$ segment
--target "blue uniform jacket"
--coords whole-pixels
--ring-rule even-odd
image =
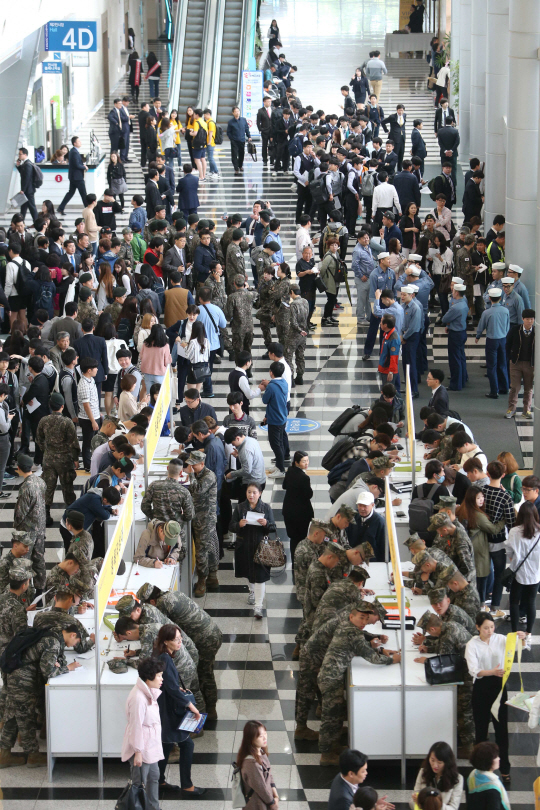
[[[500,304],[495,304],[488,309],[484,310],[481,317],[477,328],[476,337],[478,340],[482,335],[486,330],[486,337],[490,339],[505,339],[510,327],[510,319],[508,310]]]
[[[420,303],[413,299],[407,304],[403,306],[404,314],[403,331],[402,335],[405,341],[414,334],[419,333],[422,329],[424,319],[422,307]]]
[[[394,271],[390,269],[383,270],[380,266],[374,269],[369,278],[370,284],[370,289],[369,298],[370,302],[375,302],[375,290],[378,289],[382,290],[389,289],[393,290],[396,282],[396,277]]]
[[[462,331],[466,329],[468,310],[468,303],[466,298],[462,298],[460,299],[455,299],[454,306],[450,307],[448,311],[442,316],[442,323],[446,326],[448,326],[449,331]]]

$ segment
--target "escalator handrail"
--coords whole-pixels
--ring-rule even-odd
[[[218,100],[224,25],[226,0],[207,0],[205,12],[205,24],[203,36],[203,54],[210,52],[210,59],[203,59],[201,66],[200,84],[199,89],[200,107],[211,109],[214,119],[216,118]]]
[[[242,82],[242,72],[246,67],[246,42],[248,41],[247,32],[247,26],[248,18],[247,7],[250,0],[243,0],[242,6],[241,33],[239,47],[239,59],[236,94],[236,102],[234,103],[241,104],[241,99],[240,98]]]
[[[172,67],[170,75],[169,92],[169,108],[174,109],[179,105],[181,78],[185,45],[188,4],[189,0],[178,0],[177,7],[174,31],[174,38],[172,58]]]

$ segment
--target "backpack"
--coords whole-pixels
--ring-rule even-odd
[[[30,281],[32,274],[28,269],[24,261],[13,259],[13,262],[19,269],[14,285],[18,295],[22,296],[26,296],[28,289],[28,282]]]
[[[46,310],[48,313],[51,308],[53,297],[53,292],[49,289],[42,287],[39,296],[36,301],[35,299],[34,306],[36,310],[42,308]]]
[[[362,409],[361,405],[353,405],[352,407],[348,408],[339,416],[335,419],[328,429],[328,431],[334,436],[338,436],[349,421],[357,414],[361,413]]]
[[[206,129],[199,124],[199,127],[193,139],[192,144],[192,149],[197,150],[205,148],[207,144],[207,138],[208,134]]]
[[[326,185],[326,174],[321,174],[316,178],[312,178],[312,172],[310,172],[309,187],[312,197],[313,202],[316,204],[321,204],[327,201],[328,197]]]
[[[343,456],[353,448],[355,441],[352,437],[346,436],[341,439],[332,446],[323,457],[321,464],[328,471],[332,470],[342,460]]]
[[[288,143],[288,151],[290,156],[294,158],[302,154],[303,150],[303,138],[297,135]]]
[[[233,762],[233,771],[231,779],[232,783],[232,787],[231,791],[232,797],[232,806],[233,810],[240,808],[244,808],[253,794],[254,790],[250,788],[247,792],[241,774],[241,769],[237,766],[236,762]],[[254,759],[252,756],[248,755],[245,759]]]
[[[361,194],[364,196],[373,196],[374,189],[375,183],[375,173],[366,172],[363,176],[362,180],[361,189]]]
[[[130,321],[126,318],[122,318],[119,323],[116,329],[117,331],[117,337],[122,340],[128,345],[132,337]]]
[[[216,131],[214,137],[214,143],[215,145],[219,145],[223,144],[223,130],[221,126],[216,124],[215,123],[216,129]]]
[[[22,666],[22,656],[24,651],[35,645],[45,636],[52,635],[51,628],[44,628],[36,629],[32,627],[27,627],[16,634],[7,645],[0,656],[0,668],[6,675],[18,669]]]
[[[417,532],[427,532],[434,510],[434,503],[432,498],[440,484],[433,484],[426,496],[424,486],[426,485],[418,485],[417,492],[421,496],[411,501],[409,508],[409,529],[411,534]]]
[[[341,462],[334,467],[332,469],[328,474],[327,479],[329,485],[331,486],[339,481],[345,473],[349,471],[352,466],[358,459],[353,457]]]
[[[42,171],[36,164],[32,164],[33,172],[33,185],[35,189],[40,188],[43,184],[44,180],[44,176]]]
[[[440,177],[446,177],[442,174],[440,174],[428,181],[427,185],[430,191],[431,191],[430,197],[434,202],[436,199],[436,193],[434,192],[434,188],[436,180]]]

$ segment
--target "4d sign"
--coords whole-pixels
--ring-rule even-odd
[[[44,51],[83,52],[97,51],[97,23],[94,21],[77,21],[66,20],[62,21],[50,21],[44,27]]]

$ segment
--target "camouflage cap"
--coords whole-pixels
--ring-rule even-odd
[[[453,496],[449,495],[447,496],[441,496],[437,504],[435,504],[434,508],[437,512],[442,509],[452,508],[457,505],[457,498]]]
[[[365,541],[357,547],[360,548],[364,561],[368,562],[375,557],[375,553],[373,547],[368,541]]]
[[[383,605],[376,598],[371,604],[372,612],[377,614],[381,622],[386,618],[387,612]]]
[[[314,530],[323,530],[327,535],[329,531],[329,527],[327,523],[321,520],[316,519],[312,519],[309,527],[309,531]]]
[[[34,547],[35,539],[32,534],[24,531],[12,530],[12,543],[17,542],[21,543],[26,546],[30,549]]]
[[[427,595],[431,604],[436,604],[442,601],[447,594],[446,588],[434,588],[429,591]]]
[[[186,462],[190,465],[204,463],[206,459],[206,454],[199,450],[192,450]]]
[[[107,661],[107,664],[111,671],[116,674],[122,674],[128,672],[128,666],[126,660],[120,659],[115,658]]]
[[[130,616],[131,612],[137,607],[137,601],[131,594],[126,594],[120,598],[116,605],[116,609],[121,616]]]
[[[347,519],[351,522],[354,521],[357,513],[352,507],[345,505],[341,505],[338,509],[335,514],[338,515],[338,514]]]
[[[419,543],[424,543],[423,539],[417,534],[419,533],[413,533],[404,541],[404,545],[406,545],[409,549],[413,546]]]
[[[72,581],[61,584],[55,590],[55,596],[59,597],[74,596],[80,596],[81,595],[78,589]]]
[[[10,580],[15,581],[23,582],[36,575],[32,568],[32,561],[24,559],[16,559],[9,568],[8,575]]]
[[[367,601],[368,600],[361,600],[355,607],[357,608],[356,609],[362,612],[369,613],[374,613],[373,607],[372,603]]]
[[[149,583],[144,583],[138,590],[136,595],[138,599],[144,602],[147,602],[154,590],[154,586]]]
[[[454,577],[458,572],[457,566],[452,563],[445,568],[441,571],[439,579],[443,584],[447,583],[454,578]]]
[[[179,536],[181,532],[181,527],[179,523],[173,520],[171,520],[165,523],[164,530],[164,536],[166,540],[177,542]]]
[[[345,554],[345,550],[342,546],[335,542],[330,541],[322,543],[321,555],[324,553],[330,553],[334,554],[338,558],[342,559]]]
[[[419,552],[413,556],[412,561],[415,566],[421,566],[428,562],[433,561],[433,558],[429,555],[428,551],[424,550],[424,551]]]
[[[373,469],[384,469],[391,468],[395,467],[395,463],[386,456],[383,456],[372,459],[371,462]]]
[[[452,521],[448,515],[444,512],[440,512],[435,515],[432,518],[428,528],[429,531],[435,531],[443,527],[448,528],[452,527],[453,525]]]
[[[429,615],[433,615],[431,610],[426,610],[418,620],[416,624],[417,628],[424,630],[426,626]]]
[[[86,555],[82,550],[82,549],[78,547],[74,547],[71,552],[81,567],[86,564],[90,562],[89,561]]]
[[[364,582],[365,581],[370,578],[370,575],[364,567],[359,566],[354,568],[354,570],[361,574],[364,578]]]

